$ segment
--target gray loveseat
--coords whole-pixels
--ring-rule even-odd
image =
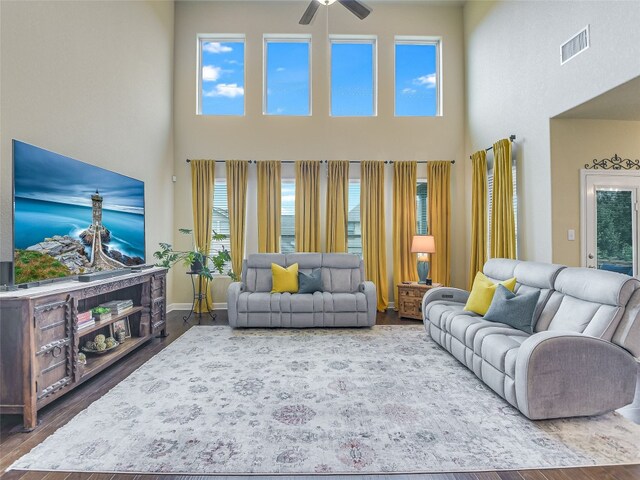
[[[483,273],[496,282],[516,277],[516,292],[541,291],[534,317],[536,321],[533,336],[507,325],[484,320],[482,316],[462,310],[470,293],[449,287],[433,289],[424,296],[422,309],[425,325],[431,337],[471,370],[491,388],[530,419],[547,419],[601,414],[633,403],[638,367],[634,357],[640,357],[640,281],[629,276],[598,270],[493,258],[484,265]]]
[[[364,264],[358,256],[349,254],[295,253],[293,254],[252,254],[244,261],[241,282],[232,283],[228,290],[227,298],[229,323],[233,327],[273,327],[296,328],[319,327],[366,327],[374,325],[376,320],[376,291],[373,282],[364,281]],[[310,294],[270,293],[272,289],[272,278],[271,267],[272,263],[285,267],[298,263],[299,271],[308,273],[317,268],[321,269],[323,291]]]

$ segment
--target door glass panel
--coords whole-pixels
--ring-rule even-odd
[[[597,247],[597,268],[626,274],[633,275],[633,211],[634,201],[632,191],[616,190],[596,190]]]

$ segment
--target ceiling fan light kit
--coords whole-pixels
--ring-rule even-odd
[[[368,16],[371,12],[371,9],[359,1],[357,0],[312,0],[300,19],[299,24],[304,25],[310,24],[314,17],[320,5],[329,6],[336,2],[340,3],[352,13],[362,20]]]

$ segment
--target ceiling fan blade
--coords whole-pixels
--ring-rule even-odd
[[[355,15],[361,20],[367,17],[371,13],[371,9],[359,1],[357,0],[337,0],[341,4]]]
[[[301,18],[298,24],[305,25],[309,25],[312,20],[314,16],[320,5],[320,3],[316,0],[311,0],[311,1]]]

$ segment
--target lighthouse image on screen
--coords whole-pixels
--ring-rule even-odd
[[[144,233],[144,182],[21,142],[14,141],[14,211],[15,283],[23,283],[57,277],[63,277],[103,270],[111,270],[144,263],[145,252]]]

